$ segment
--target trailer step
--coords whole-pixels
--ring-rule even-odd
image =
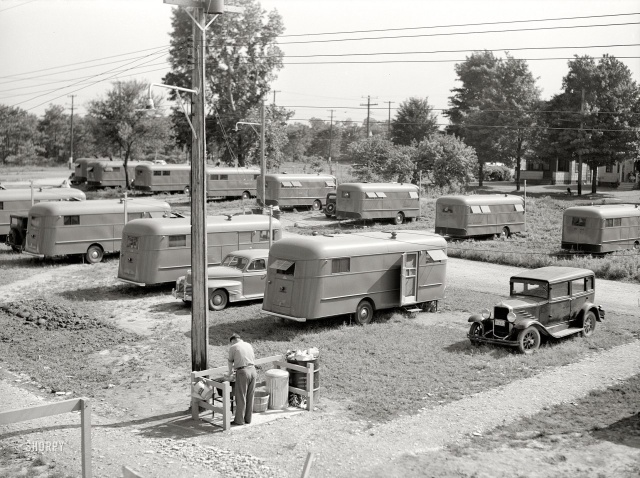
[[[404,308],[405,311],[411,314],[416,314],[414,313],[422,312],[422,309],[420,308]]]

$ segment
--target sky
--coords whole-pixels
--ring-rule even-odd
[[[412,97],[427,98],[442,124],[447,123],[440,110],[447,108],[451,90],[459,85],[454,67],[474,51],[487,49],[502,57],[507,50],[513,57],[526,59],[545,100],[560,91],[569,58],[587,54],[597,59],[607,52],[627,64],[635,80],[640,83],[640,0],[260,0],[266,11],[278,10],[286,29],[279,42],[285,54],[284,65],[266,100],[295,111],[293,121],[306,122],[311,118],[364,121],[369,102],[372,118],[381,121],[393,118],[400,104]],[[84,116],[88,102],[104,96],[117,80],[135,79],[159,83],[168,70],[166,50],[170,40],[172,6],[160,0],[0,0],[0,104],[22,108],[41,117],[49,104],[57,104]]]

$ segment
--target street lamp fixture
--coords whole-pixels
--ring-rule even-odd
[[[189,93],[198,95],[198,90],[163,84],[155,83],[149,83],[148,96],[146,108],[148,110],[156,110],[154,103],[151,93],[151,90],[153,86],[161,87]],[[190,119],[180,95],[176,95],[176,96],[185,116],[194,136],[197,137],[197,133]]]

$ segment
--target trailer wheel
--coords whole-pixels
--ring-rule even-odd
[[[226,291],[222,289],[217,289],[209,294],[209,309],[218,311],[224,309],[227,305],[228,301],[228,297]]]
[[[509,228],[505,226],[502,230],[501,232],[501,236],[505,238],[509,238],[510,236],[510,232]]]
[[[397,225],[403,224],[405,220],[405,216],[403,212],[397,212],[394,218],[394,223]]]
[[[104,254],[103,249],[98,245],[94,244],[89,247],[85,255],[86,261],[91,264],[93,264],[101,262]]]
[[[313,203],[312,205],[312,209],[315,211],[318,211],[322,209],[322,204],[320,200],[316,199]]]
[[[635,250],[639,250],[640,248],[640,243],[639,241],[635,241],[633,247]]]
[[[184,190],[183,188],[183,193],[187,195],[190,195],[191,189],[190,191],[190,186],[185,186]]]
[[[249,200],[251,198],[251,194],[247,191],[244,191],[242,194],[242,199],[245,200]]]
[[[355,316],[355,322],[359,325],[365,325],[371,322],[374,312],[372,304],[367,300],[362,300],[358,305],[356,309]]]

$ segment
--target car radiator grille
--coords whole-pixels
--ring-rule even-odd
[[[511,326],[507,319],[507,316],[510,310],[506,307],[494,307],[494,319],[504,320],[505,326],[496,326],[494,321],[494,335],[502,337],[506,337],[509,334]]]

